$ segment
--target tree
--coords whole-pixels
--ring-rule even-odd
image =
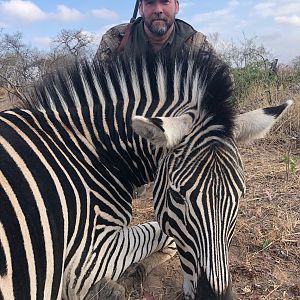
[[[93,44],[94,36],[79,30],[67,30],[63,29],[52,41],[49,51],[42,52],[24,43],[22,34],[19,32],[11,34],[5,34],[0,29],[0,87],[4,88],[8,93],[9,97],[25,100],[27,91],[28,93],[34,84],[48,74],[52,73],[65,68],[65,66],[73,63],[77,60],[85,58],[90,59],[94,53]]]
[[[278,67],[278,59],[273,59],[269,51],[262,45],[257,44],[256,37],[248,38],[244,35],[242,40],[237,43],[232,42],[230,43],[221,42],[218,34],[213,34],[211,41],[216,47],[217,50],[222,59],[231,67],[235,85],[235,92],[234,96],[236,101],[238,101],[248,94],[249,89],[253,89],[255,87],[263,87],[268,95],[268,101],[271,102],[271,98],[269,92],[270,86],[277,82],[278,77],[277,73]]]
[[[273,60],[271,55],[262,44],[258,45],[256,37],[249,38],[243,35],[243,39],[238,42],[227,42],[221,41],[218,33],[214,33],[209,36],[210,41],[214,47],[221,56],[223,60],[227,62],[232,68],[241,69],[246,67],[247,65],[259,62],[261,62],[265,69],[269,69],[268,62]]]
[[[13,95],[23,100],[24,90],[28,90],[39,77],[39,65],[42,58],[42,53],[35,48],[25,45],[22,41],[22,34],[18,32],[13,34],[4,34],[1,30],[0,35],[0,86],[8,91],[9,95]]]
[[[63,29],[56,37],[51,40],[49,52],[44,56],[42,63],[40,66],[40,70],[41,78],[51,73],[63,70],[68,66],[72,65],[77,61],[83,59],[91,60],[94,56],[95,51],[93,41],[94,43],[95,36],[85,32],[81,30],[69,30]]]
[[[63,29],[58,35],[57,37],[52,40],[52,53],[59,53],[66,56],[71,54],[75,59],[87,57],[91,54],[92,43],[94,40],[94,36],[81,30],[69,30]]]

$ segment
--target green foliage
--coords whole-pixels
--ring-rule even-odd
[[[297,165],[297,162],[300,161],[300,156],[292,156],[288,154],[285,154],[283,157],[283,162],[285,163],[287,172],[295,173]]]
[[[292,61],[293,65],[294,68],[300,72],[300,56],[297,57]]]
[[[296,57],[293,61],[292,69],[293,71],[293,81],[297,82],[299,85],[300,79],[300,56]]]
[[[240,69],[236,68],[232,69],[232,73],[234,78],[235,88],[235,100],[237,101],[246,95],[247,95],[250,88],[261,85],[265,88],[267,88],[271,85],[276,81],[276,74],[271,71],[271,61],[256,61],[246,65],[245,67]]]
[[[262,248],[263,250],[267,250],[272,244],[272,243],[273,242],[268,239],[267,239],[263,241]]]
[[[233,43],[226,44],[218,42],[219,35],[215,35],[212,40],[216,47],[219,51],[222,58],[231,68],[235,87],[234,100],[238,108],[242,110],[246,110],[253,109],[259,105],[277,104],[285,98],[289,98],[296,94],[300,94],[300,56],[296,57],[291,65],[283,65],[270,54],[264,46],[258,44],[255,37],[249,38],[245,36],[241,41]]]

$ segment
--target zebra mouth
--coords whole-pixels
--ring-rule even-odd
[[[198,279],[197,288],[194,300],[235,300],[232,290],[231,281],[229,284],[226,291],[222,294],[216,294],[216,293],[212,288],[204,272],[203,275]]]

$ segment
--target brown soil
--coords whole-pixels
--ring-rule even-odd
[[[267,140],[250,146],[241,147],[240,151],[244,162],[247,181],[247,192],[241,203],[235,235],[231,247],[230,258],[234,289],[238,299],[249,300],[267,299],[280,300],[300,299],[300,159],[292,172],[286,169],[284,158],[290,148],[290,158],[300,157],[300,149],[289,143],[277,143],[273,141]],[[175,258],[154,270],[142,287],[145,293],[138,291],[130,299],[163,300],[175,300],[180,292],[182,284],[182,277],[179,259]],[[134,223],[140,223],[154,219],[152,205],[151,186],[148,185],[146,195],[134,201]]]

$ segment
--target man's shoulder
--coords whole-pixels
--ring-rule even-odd
[[[203,34],[203,33],[196,31],[191,38],[190,42],[191,42],[192,45],[198,45],[200,46],[206,43],[208,43],[206,35]]]
[[[176,19],[175,21],[177,34],[181,36],[183,39],[187,40],[191,38],[197,40],[197,41],[201,41],[206,39],[206,36],[202,33],[195,30],[193,26],[186,22],[180,19]]]
[[[214,48],[207,38],[203,33],[196,31],[195,33],[187,42],[192,48],[197,49],[201,49],[207,51],[211,51],[215,52]]]
[[[108,30],[106,32],[103,36],[103,37],[105,36],[109,36],[122,37],[122,34],[123,36],[129,23],[123,23],[112,27]]]
[[[205,34],[196,30],[188,23],[180,19],[176,19],[177,27],[185,36],[186,38],[185,40],[188,45],[194,48],[201,48],[208,49],[212,48],[212,47],[207,40],[207,38]]]
[[[124,36],[126,35],[127,29],[130,30],[130,33],[135,30],[138,26],[140,26],[142,22],[142,17],[138,17],[133,23],[125,23],[117,25],[111,28],[103,34],[100,44],[97,51],[96,56],[97,57],[104,60],[109,60],[115,54],[116,54]]]
[[[193,35],[196,31],[190,24],[180,19],[175,19],[175,28],[176,34],[185,39]]]
[[[124,24],[119,24],[111,28],[105,33],[104,33],[102,37],[101,44],[106,44],[103,46],[107,46],[110,48],[117,48],[125,34],[127,28],[129,24],[130,23],[122,23]]]
[[[96,56],[104,60],[109,59],[113,53],[117,50],[124,36],[129,23],[123,23],[112,27],[103,34],[100,44],[97,51]]]

